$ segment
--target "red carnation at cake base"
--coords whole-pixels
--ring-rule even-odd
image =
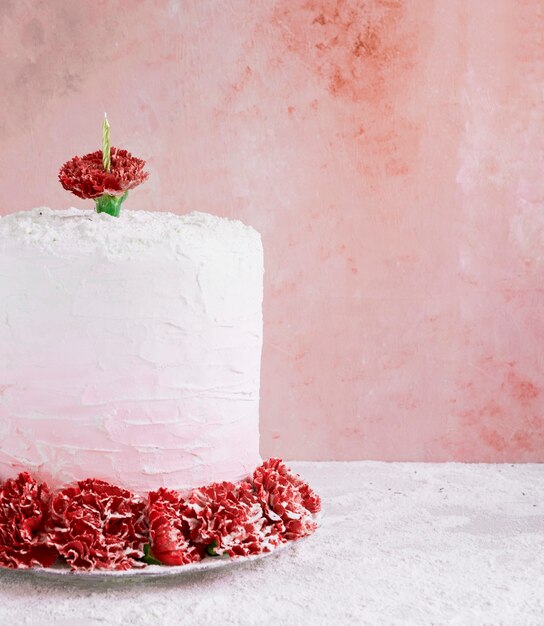
[[[162,488],[158,491],[149,493],[149,526],[151,551],[154,558],[166,565],[183,565],[200,560],[204,555],[204,551],[196,546],[191,542],[189,525],[183,516],[186,504],[182,496],[175,491]]]
[[[191,530],[191,539],[197,545],[204,545],[211,555],[248,556],[270,551],[281,543],[283,539],[276,524],[270,523],[264,515],[262,506],[250,483],[243,482],[236,485],[229,482],[213,484],[193,491],[183,514]]]
[[[313,516],[321,510],[321,500],[311,489],[308,484],[292,473],[280,459],[270,459],[254,471],[253,480],[257,496],[262,504],[265,514],[270,521],[280,524],[282,536],[288,540],[296,539],[313,533],[318,526]]]
[[[75,571],[110,570],[125,570],[150,564],[185,565],[199,561],[207,556],[245,557],[271,551],[281,544],[310,534],[318,527],[315,518],[321,507],[320,499],[302,479],[293,473],[278,459],[270,459],[257,468],[250,479],[236,483],[226,482],[216,483],[195,489],[186,496],[176,491],[162,488],[148,494],[147,499],[101,480],[86,479],[52,494],[45,483],[39,483],[26,472],[0,485],[0,567],[50,567],[59,556]]]
[[[125,570],[142,564],[136,561],[144,556],[143,548],[147,541],[147,522],[144,515],[146,502],[128,491],[96,479],[88,479],[62,490],[52,497],[47,528],[47,540],[49,545],[53,546],[73,569],[82,570],[106,569]]]
[[[11,568],[46,567],[50,566],[57,558],[57,552],[55,548],[47,544],[44,531],[48,516],[50,496],[48,487],[44,483],[39,484],[27,473],[21,473],[17,478],[5,481],[0,488],[0,566]]]

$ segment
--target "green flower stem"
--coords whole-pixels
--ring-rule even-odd
[[[149,565],[162,565],[161,561],[157,560],[152,554],[151,549],[151,547],[149,543],[148,543],[143,546],[144,555],[140,560]]]
[[[121,196],[117,196],[105,194],[95,199],[96,205],[96,209],[98,213],[103,212],[115,217],[119,217],[121,205],[128,196],[128,190]]]

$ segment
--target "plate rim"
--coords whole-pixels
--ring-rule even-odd
[[[147,565],[126,570],[108,570],[104,569],[86,570],[71,570],[69,566],[64,564],[51,567],[5,568],[0,568],[0,572],[15,575],[38,577],[46,579],[85,580],[93,581],[104,580],[136,579],[169,577],[201,572],[205,572],[254,562],[279,553],[291,546],[297,541],[288,541],[267,552],[247,556],[225,557],[218,557],[206,556],[200,561],[183,565]]]

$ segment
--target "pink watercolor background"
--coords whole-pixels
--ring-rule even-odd
[[[262,453],[293,459],[544,461],[544,42],[544,16],[540,0],[383,0],[147,1],[2,0],[1,12],[0,213],[38,206],[89,206],[64,192],[56,180],[58,167],[70,156],[99,148],[102,111],[108,111],[114,141],[148,160],[152,178],[129,199],[130,208],[181,211],[199,210],[240,218],[262,232],[266,254],[265,333],[262,380]]]

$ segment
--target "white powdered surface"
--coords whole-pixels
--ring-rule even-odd
[[[0,624],[130,624],[253,625],[374,624],[488,624],[509,626],[544,623],[544,465],[485,465],[355,462],[351,463],[291,463],[323,496],[324,516],[319,533],[278,554],[251,564],[183,577],[136,582],[122,581],[86,583],[45,581],[28,574],[0,572]]]

